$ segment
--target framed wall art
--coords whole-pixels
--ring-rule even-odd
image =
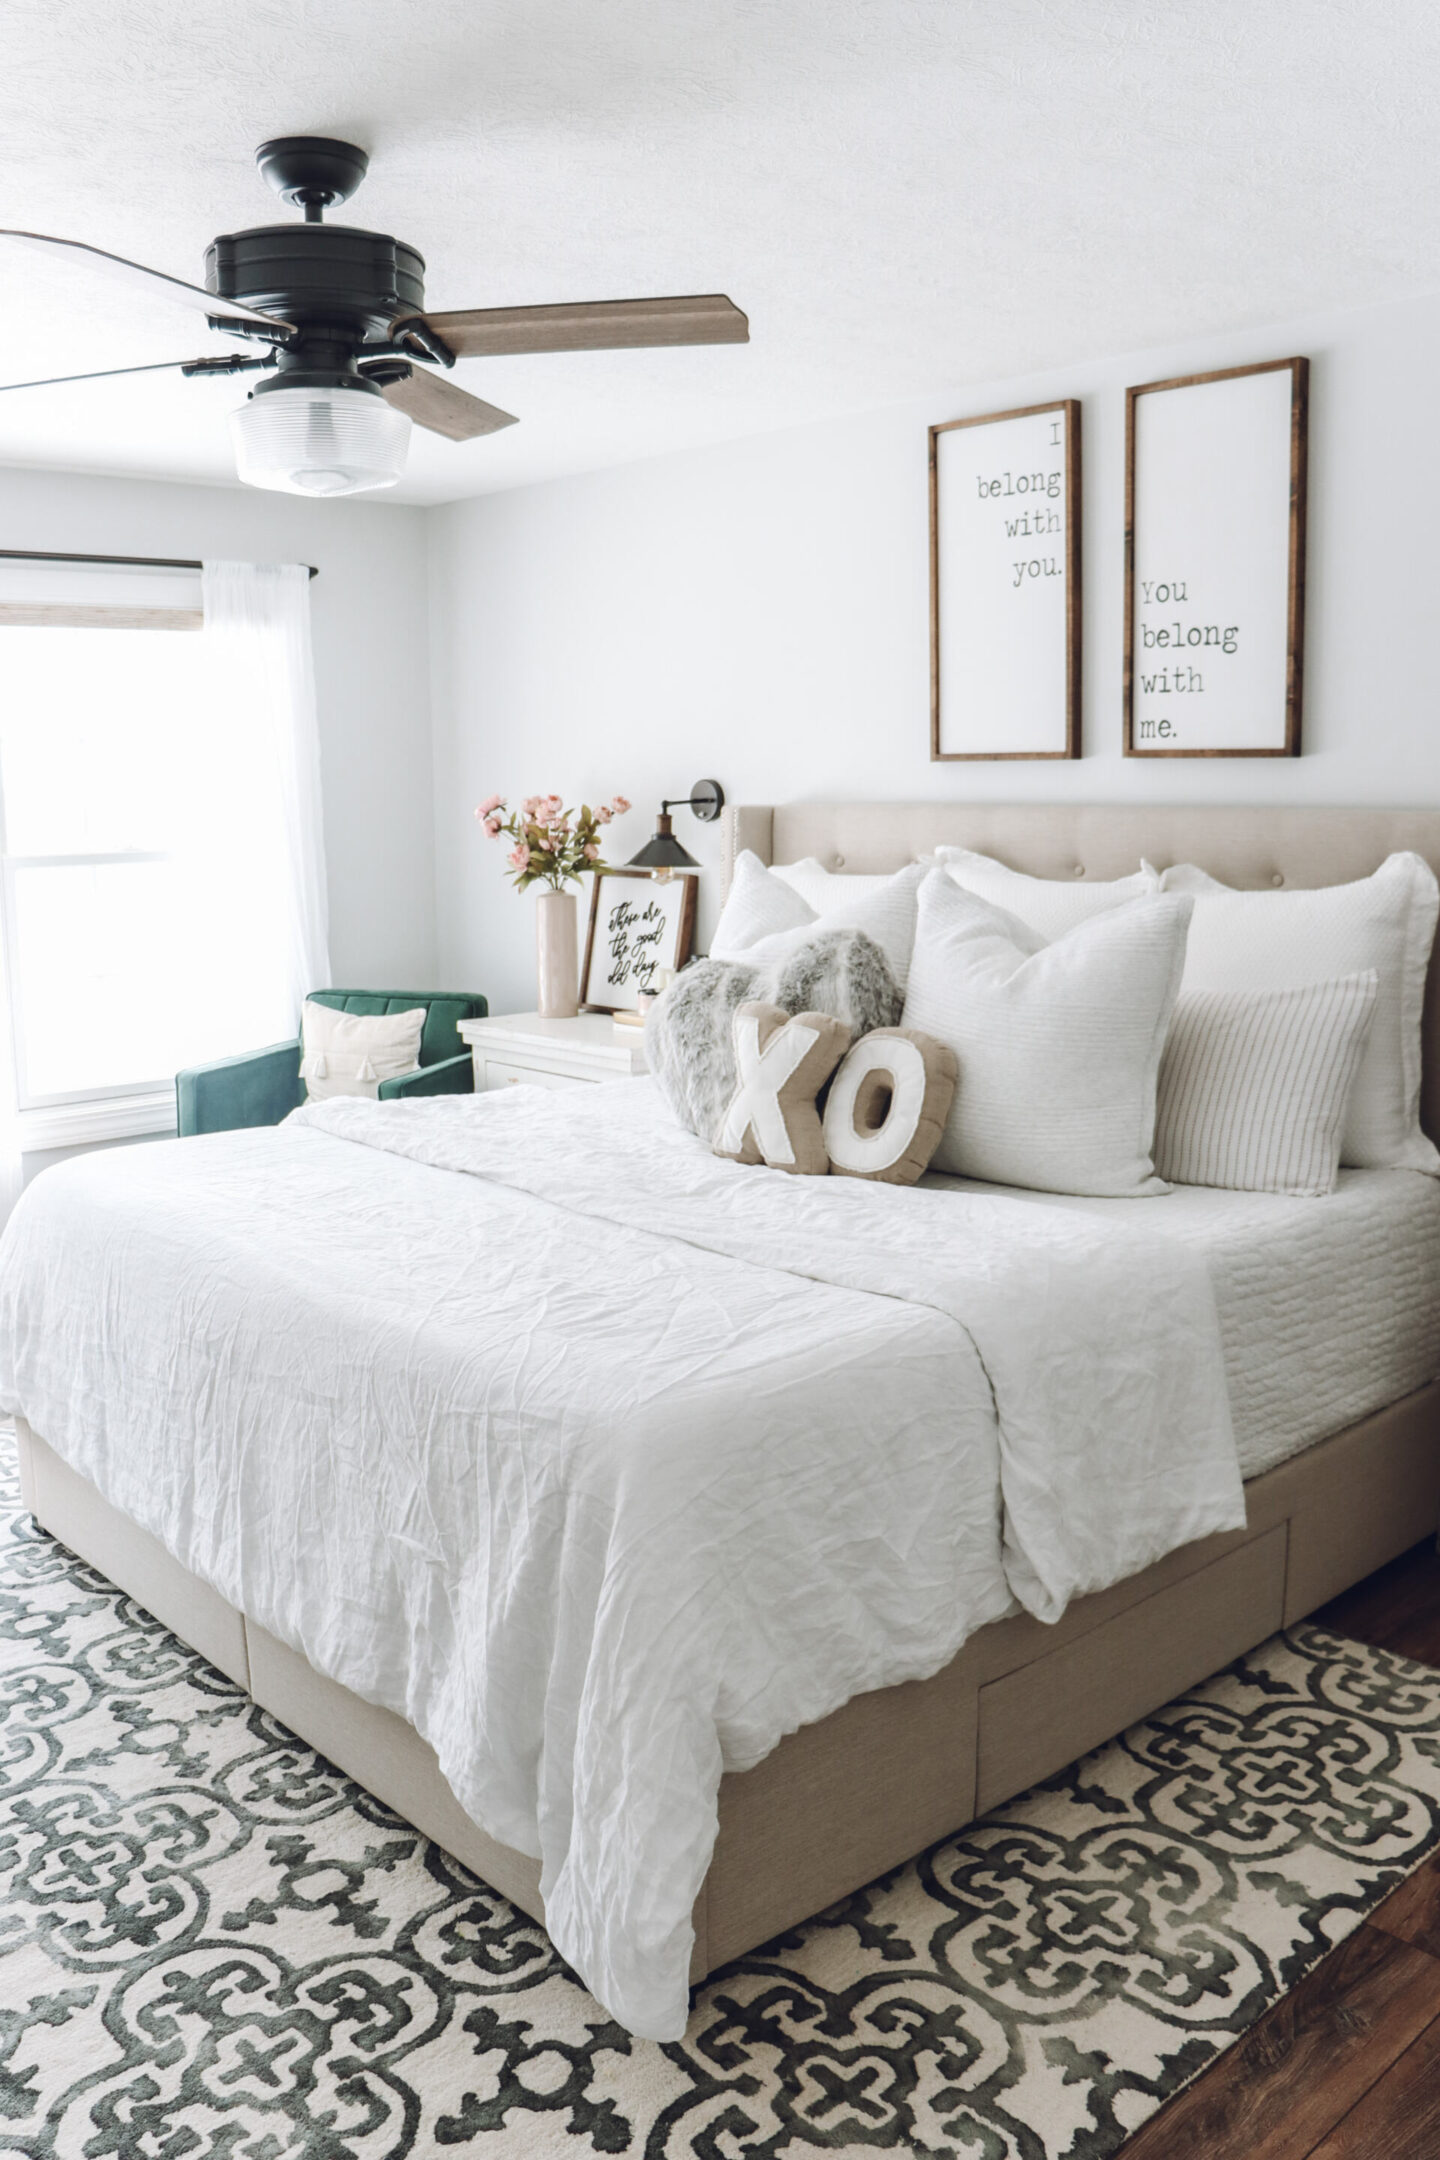
[[[1124,753],[1144,757],[1280,757],[1301,751],[1308,360],[1298,357],[1127,389]]]
[[[660,987],[656,978],[660,970],[678,971],[690,957],[695,913],[697,878],[688,872],[657,880],[647,869],[604,868],[593,873],[590,912],[581,982],[581,1002],[593,1011],[639,1011],[640,992]]]
[[[1075,758],[1080,755],[1080,404],[1074,399],[932,426],[929,438],[931,609],[931,759]]]

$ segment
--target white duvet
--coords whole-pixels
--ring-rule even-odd
[[[230,1599],[340,1682],[407,1717],[431,1743],[461,1803],[494,1837],[539,1857],[550,1934],[605,2006],[639,2035],[673,2040],[685,2025],[691,1912],[714,1842],[718,1780],[861,1691],[931,1674],[1015,1599],[1043,1618],[1187,1541],[1244,1521],[1214,1307],[1203,1262],[1161,1234],[1140,1239],[1080,1213],[981,1194],[800,1178],[719,1161],[673,1123],[648,1084],[305,1108],[280,1128],[98,1154],[49,1171],[23,1199],[0,1246],[0,1396],[109,1497]]]

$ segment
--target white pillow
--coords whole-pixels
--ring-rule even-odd
[[[960,1068],[955,1098],[932,1168],[989,1181],[1057,1192],[1119,1197],[1166,1192],[1152,1161],[1157,1072],[1181,975],[1191,903],[1185,896],[1143,898],[1104,912],[1048,944],[1021,922],[961,889],[942,869],[928,873],[919,894],[919,919],[902,1026],[934,1036],[954,1049]]]
[[[765,867],[751,850],[744,850],[737,856],[731,885],[711,940],[709,958],[738,959],[761,938],[772,933],[813,923],[816,919],[815,910],[786,883]]]
[[[821,916],[838,904],[865,897],[885,883],[893,873],[862,873],[836,872],[826,869],[817,858],[811,857],[786,865],[772,865],[772,874],[790,886]]]
[[[905,987],[915,929],[916,895],[927,870],[923,864],[912,864],[895,873],[874,878],[836,879],[837,884],[864,886],[863,891],[835,896],[819,914],[784,879],[761,864],[749,850],[737,857],[734,880],[710,947],[710,958],[770,963],[784,959],[819,930],[858,929],[881,948],[900,988]]]
[[[1374,969],[1338,981],[1273,991],[1181,993],[1173,1016],[1159,1073],[1155,1158],[1158,1175],[1177,1183],[1318,1197],[1335,1190],[1345,1113],[1373,1019],[1378,986]]]
[[[1113,881],[1045,879],[1018,872],[993,858],[962,848],[944,845],[935,849],[935,858],[959,886],[1014,915],[1049,941],[1061,935],[1079,923],[1133,898],[1154,895],[1162,889],[1159,875],[1148,864],[1128,876]]]
[[[377,1099],[379,1082],[416,1070],[426,1011],[424,1007],[387,1015],[363,1015],[344,1012],[309,999],[303,1007],[301,1072],[309,1099],[317,1101],[345,1095]]]
[[[1222,886],[1193,864],[1175,866],[1163,872],[1162,891],[1196,896],[1183,985],[1184,992],[1292,988],[1374,970],[1379,980],[1374,1018],[1345,1119],[1340,1160],[1352,1166],[1412,1168],[1440,1175],[1440,1155],[1420,1127],[1421,1023],[1426,978],[1440,904],[1436,877],[1421,857],[1409,852],[1393,854],[1371,877],[1351,883],[1308,890],[1241,891]]]

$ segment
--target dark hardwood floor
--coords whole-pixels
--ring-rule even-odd
[[[1440,2160],[1440,1861],[1437,1855],[1376,1909],[1375,1913],[1205,2074],[1127,2141],[1118,2160],[1322,2160]],[[1317,1623],[1440,1668],[1440,1560],[1432,1540],[1418,1546],[1312,1616]]]

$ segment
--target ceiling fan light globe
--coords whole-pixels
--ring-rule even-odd
[[[408,416],[390,406],[371,385],[286,383],[283,378],[254,394],[229,416],[238,477],[244,484],[277,491],[320,496],[350,495],[394,486],[404,473],[411,426]]]

